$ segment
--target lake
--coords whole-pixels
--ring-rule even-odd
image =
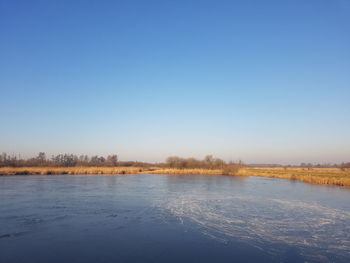
[[[31,262],[36,263],[47,262],[350,262],[350,189],[335,186],[315,185],[294,181],[257,177],[202,176],[146,175],[65,175],[47,176],[0,176],[0,262]]]

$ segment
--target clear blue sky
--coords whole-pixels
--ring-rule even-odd
[[[39,1],[20,1],[0,0],[0,151],[30,156],[42,151],[52,154],[68,152],[104,155],[117,152],[122,160],[161,161],[171,155],[202,157],[208,153],[228,160],[241,160],[251,163],[350,162],[350,0],[236,1]]]

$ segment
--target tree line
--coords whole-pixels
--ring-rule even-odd
[[[91,156],[86,155],[64,154],[59,154],[48,157],[45,152],[39,152],[36,157],[29,158],[25,159],[15,155],[9,155],[5,153],[0,154],[0,167],[64,167],[87,166],[103,166],[107,167],[122,166],[147,167],[152,166],[157,166],[167,168],[173,168],[182,169],[187,168],[216,169],[222,169],[230,167],[238,167],[243,166],[242,162],[237,163],[229,162],[228,163],[223,160],[208,154],[203,160],[201,160],[194,158],[183,158],[175,156],[168,157],[164,163],[159,163],[155,164],[143,162],[127,161],[118,161],[118,155],[114,154],[106,156],[107,157],[96,155]]]
[[[175,156],[168,157],[165,162],[165,166],[169,168],[179,168],[177,169],[192,168],[213,169],[222,169],[226,166],[231,164],[232,166],[233,164],[243,166],[242,162],[235,163],[231,162],[228,163],[221,159],[215,157],[211,155],[207,155],[203,160],[199,160],[195,158],[183,158]]]
[[[0,154],[0,167],[51,167],[68,167],[81,166],[114,167],[118,166],[129,167],[146,167],[157,166],[167,168],[186,169],[184,168],[192,169],[196,168],[205,169],[220,169],[234,172],[245,165],[241,161],[237,162],[226,162],[223,160],[212,155],[207,155],[204,159],[200,160],[195,158],[183,158],[176,156],[168,157],[164,163],[156,163],[158,164],[144,162],[132,161],[119,161],[118,155],[112,154],[105,157],[97,155],[90,156],[86,155],[64,154],[59,154],[48,157],[45,152],[39,152],[37,156],[35,157],[25,159],[18,156],[5,153]],[[301,167],[306,168],[329,167],[336,167],[342,169],[350,168],[350,162],[343,163],[337,164],[320,164],[302,163],[298,166],[283,166],[286,167]]]
[[[203,160],[199,160],[195,158],[183,158],[175,156],[168,157],[163,165],[169,168],[182,169],[192,169],[196,168],[203,169],[212,169],[210,170],[217,169],[222,170],[222,174],[232,175],[236,174],[244,165],[242,161],[236,162],[226,162],[219,158],[217,158],[212,155],[206,155]]]
[[[141,162],[127,161],[118,161],[118,155],[114,154],[106,156],[107,157],[96,155],[91,156],[85,155],[66,154],[62,154],[52,155],[49,159],[44,152],[40,152],[36,157],[25,159],[15,155],[9,155],[3,152],[0,156],[0,167],[64,167],[87,166],[102,166],[106,167],[127,166],[143,167],[151,165],[150,164]]]
[[[304,168],[350,168],[350,162],[343,162],[339,164],[324,163],[322,164],[318,163],[316,164],[308,163],[302,163],[298,166]]]

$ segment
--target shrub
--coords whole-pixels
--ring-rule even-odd
[[[228,164],[223,167],[222,171],[222,175],[237,175],[237,173],[238,173],[240,169],[240,165],[231,163],[232,164]]]

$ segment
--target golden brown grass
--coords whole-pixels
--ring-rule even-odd
[[[338,168],[275,168],[248,168],[241,169],[238,173],[239,175],[248,176],[258,176],[274,178],[278,178],[303,181],[304,182],[320,184],[330,184],[344,186],[350,186],[350,169],[342,170]]]
[[[164,168],[154,167],[150,168],[132,167],[23,167],[19,168],[7,167],[2,167],[0,170],[0,175],[22,175],[39,174],[43,175],[52,174],[108,174],[112,175],[123,174],[158,174],[181,175],[221,175],[225,172],[220,169],[213,170],[205,169],[186,169]],[[305,168],[256,168],[246,167],[241,169],[234,175],[243,176],[257,176],[295,180],[311,183],[322,184],[330,184],[344,186],[350,186],[350,169],[342,170],[338,168],[313,168],[309,169]]]
[[[155,168],[157,167],[154,168],[149,170],[147,170],[142,173],[155,174],[160,174],[179,175],[222,175],[223,171],[220,169],[214,169],[216,170],[210,169],[192,168],[188,169],[184,168],[185,169],[173,168]]]
[[[14,167],[2,167],[0,170],[0,175],[32,175],[34,174],[47,175],[54,174],[52,175],[65,174],[136,174],[142,171],[142,168],[134,167]]]

